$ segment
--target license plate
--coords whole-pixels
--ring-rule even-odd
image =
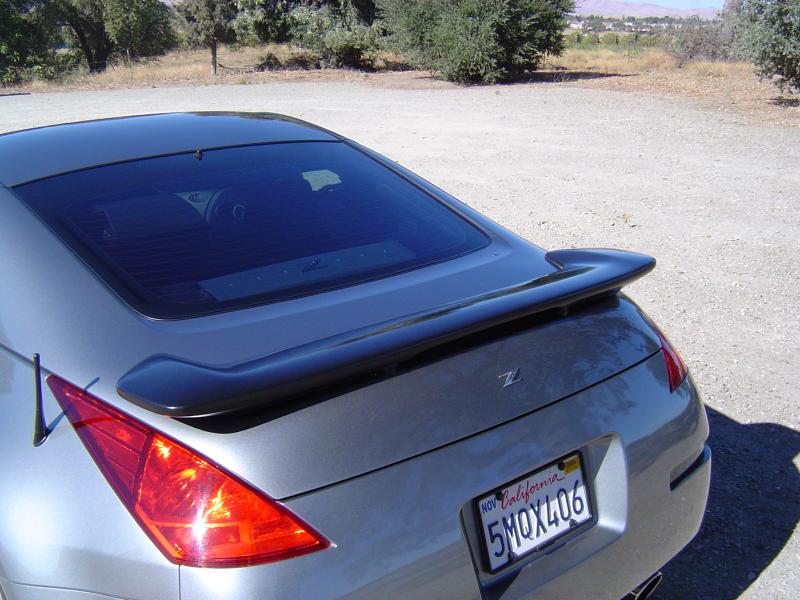
[[[548,546],[565,534],[592,519],[592,512],[588,490],[585,484],[580,454],[574,453],[521,479],[507,485],[478,500],[477,507],[482,525],[484,543],[490,571],[494,572],[517,559]]]

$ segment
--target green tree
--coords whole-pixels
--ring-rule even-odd
[[[316,6],[306,5],[296,8],[291,15],[293,23],[293,36],[300,44],[316,53],[319,57],[321,66],[334,68],[345,67],[363,68],[371,66],[374,52],[378,47],[380,32],[378,25],[367,25],[351,0],[342,0],[338,2],[330,2],[320,3]]]
[[[323,7],[328,7],[337,11],[341,11],[349,6],[353,9],[362,23],[369,25],[375,21],[377,16],[377,8],[375,0],[292,0],[290,3],[294,5],[304,5],[312,9]]]
[[[58,25],[53,14],[42,0],[0,0],[0,84],[13,83],[32,74],[44,77],[50,77],[56,74],[60,67],[72,66],[75,56],[69,53],[56,53],[55,48],[63,44]]]
[[[209,47],[211,54],[211,76],[217,76],[217,49],[219,44],[236,41],[236,35],[234,25],[234,20],[237,15],[238,7],[236,0],[183,0],[175,6],[184,23],[186,40],[193,47]]]
[[[104,21],[105,3],[101,0],[51,0],[48,4],[55,12],[68,29],[72,42],[81,50],[90,72],[103,72],[107,67],[108,61],[113,51],[113,43],[106,30]]]
[[[743,54],[754,63],[758,72],[762,77],[772,79],[782,91],[794,90],[800,93],[800,0],[743,0],[739,9],[740,18],[739,43]]]
[[[104,21],[107,32],[114,44],[115,50],[121,54],[128,60],[146,56],[158,55],[177,44],[177,39],[172,24],[172,13],[168,6],[157,0],[106,0]]]
[[[237,0],[237,14],[233,23],[237,40],[243,43],[253,44],[271,42],[280,42],[288,40],[292,23],[290,16],[291,9],[298,4],[298,0]]]
[[[413,64],[439,72],[444,78],[456,81],[489,83],[517,79],[538,68],[546,54],[559,54],[564,48],[563,32],[567,25],[567,16],[574,6],[573,0],[422,0],[412,3],[401,0],[378,0],[377,4],[395,45]]]
[[[128,57],[133,58],[156,55],[171,47],[175,41],[167,7],[157,0],[45,0],[44,3],[68,29],[72,41],[81,51],[91,73],[104,71],[113,52],[120,50]]]
[[[25,67],[27,62],[26,54],[29,50],[28,43],[31,36],[31,24],[27,16],[30,3],[19,0],[0,0],[0,83],[10,83],[17,80],[20,69]]]
[[[377,9],[376,4],[374,0],[352,0],[353,7],[358,11],[359,15],[364,22],[368,24],[372,24],[376,17]]]
[[[441,0],[420,0],[406,4],[399,0],[377,0],[379,10],[388,33],[390,41],[404,56],[411,64],[423,68],[431,68],[435,58],[434,53],[437,43],[439,22],[445,9],[445,2]]]

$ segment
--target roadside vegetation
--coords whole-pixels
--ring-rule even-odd
[[[594,80],[602,76],[646,75],[652,80],[673,75],[691,81],[702,77],[742,83],[757,76],[778,86],[791,106],[800,90],[800,0],[730,0],[721,16],[714,20],[665,18],[607,19],[572,16],[573,0],[285,0],[179,0],[168,3],[157,0],[0,0],[0,85],[43,88],[50,86],[104,87],[118,85],[158,85],[163,82],[253,81],[269,74],[325,69],[352,69],[362,71],[417,69],[432,73],[441,79],[461,83],[489,83],[549,79],[556,81]]]

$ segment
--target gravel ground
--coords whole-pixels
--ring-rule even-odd
[[[596,90],[528,85],[470,88],[392,89],[368,83],[328,81],[261,85],[57,93],[0,97],[0,131],[95,117],[177,110],[246,110],[279,112],[310,120],[371,146],[423,175],[512,230],[545,247],[608,246],[646,251],[659,259],[657,271],[629,288],[630,293],[666,330],[687,361],[708,403],[715,461],[709,510],[701,533],[685,551],[665,567],[660,599],[800,598],[800,483],[799,466],[800,306],[800,130],[752,126],[732,115],[694,108],[682,100]]]

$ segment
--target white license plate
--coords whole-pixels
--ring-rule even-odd
[[[592,512],[587,488],[585,484],[580,454],[575,453],[553,464],[512,483],[478,500],[477,507],[482,524],[485,547],[491,573],[517,559],[551,544],[559,537],[592,519]]]

